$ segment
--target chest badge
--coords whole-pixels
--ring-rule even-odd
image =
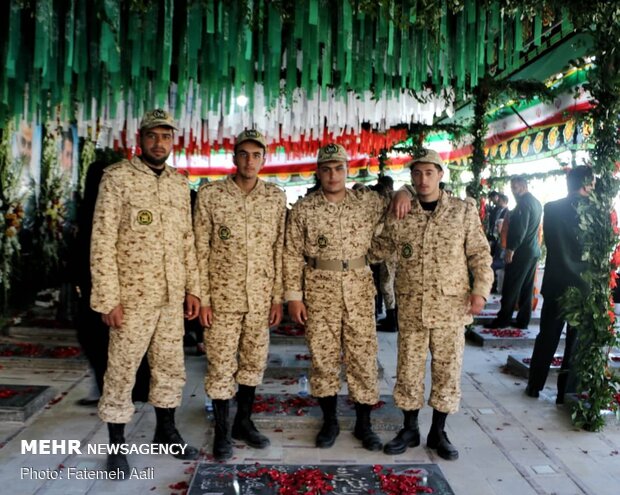
[[[320,248],[324,248],[327,247],[328,243],[328,239],[323,235],[319,235],[317,239],[317,243]]]
[[[218,234],[220,239],[222,240],[226,240],[230,239],[231,235],[231,232],[229,228],[225,226],[221,226],[219,229]]]
[[[137,220],[138,224],[143,225],[149,225],[153,222],[153,217],[152,213],[148,210],[140,210],[137,214]]]
[[[412,244],[407,243],[403,245],[401,252],[402,257],[408,259],[409,257],[410,259],[413,254],[413,249],[411,245]]]

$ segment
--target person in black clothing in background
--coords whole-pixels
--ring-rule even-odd
[[[544,387],[554,355],[557,349],[565,320],[560,299],[569,287],[575,287],[585,294],[589,290],[581,275],[587,264],[582,258],[583,250],[579,234],[578,206],[586,200],[595,185],[591,167],[579,166],[567,172],[568,197],[545,204],[543,225],[544,239],[547,250],[545,269],[541,292],[544,299],[541,314],[540,331],[536,339],[531,361],[526,395],[536,398]],[[558,391],[556,403],[563,404],[565,392],[574,392],[576,383],[571,368],[571,362],[576,342],[576,328],[567,324],[564,354],[557,384]]]
[[[78,211],[78,230],[74,260],[74,275],[78,292],[77,333],[78,341],[95,374],[95,380],[100,394],[103,389],[103,380],[107,366],[109,338],[109,327],[103,323],[100,313],[93,311],[90,307],[90,299],[92,283],[90,268],[90,245],[94,210],[100,182],[104,171],[107,166],[122,159],[122,155],[106,156],[102,153],[99,159],[90,165],[87,172],[83,199]],[[136,381],[132,395],[134,401],[146,402],[148,398],[150,377],[150,371],[147,359],[144,357],[137,372]],[[94,405],[98,403],[96,399],[85,398],[79,401],[79,405]]]
[[[499,328],[511,326],[512,313],[517,303],[519,308],[514,326],[523,329],[528,328],[531,317],[533,289],[537,263],[541,253],[538,236],[542,213],[542,207],[540,203],[528,190],[528,185],[526,179],[522,177],[514,177],[511,181],[511,190],[517,202],[516,208],[510,212],[510,221],[508,229],[507,243],[504,257],[505,265],[505,273],[502,291],[501,308],[494,320],[484,326],[488,328]]]

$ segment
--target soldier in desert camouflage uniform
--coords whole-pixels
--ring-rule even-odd
[[[368,450],[379,450],[382,446],[378,436],[371,430],[370,414],[372,406],[378,399],[377,366],[377,341],[374,316],[374,285],[366,257],[372,237],[384,214],[387,201],[374,192],[355,191],[345,188],[348,158],[343,146],[330,144],[320,149],[318,156],[318,175],[322,188],[300,200],[293,208],[288,221],[284,260],[285,299],[289,301],[289,313],[294,321],[306,325],[306,337],[312,356],[311,391],[318,399],[324,415],[324,424],[316,438],[316,446],[323,448],[332,446],[339,432],[336,409],[337,395],[340,388],[341,355],[344,355],[349,393],[355,404],[357,416],[354,434]]]
[[[99,415],[108,425],[111,443],[124,443],[124,426],[134,414],[131,392],[139,364],[147,351],[151,372],[149,402],[155,406],[157,425],[153,442],[165,444],[185,444],[175,427],[174,412],[180,401],[185,379],[183,347],[183,304],[185,300],[185,316],[191,320],[199,314],[199,287],[191,218],[189,189],[186,179],[164,163],[172,150],[175,124],[170,115],[162,110],[154,110],[145,114],[140,126],[141,156],[109,166],[102,177],[94,215],[91,248],[92,291],[91,308],[102,314],[103,321],[111,327],[107,370],[105,375],[103,393],[99,403]],[[108,456],[108,469],[129,472],[126,457],[120,453]],[[199,452],[191,446],[177,457],[188,459],[196,458]]]
[[[403,410],[405,418],[404,427],[393,440],[387,443],[384,450],[387,454],[404,453],[408,446],[419,446],[418,413],[424,402],[424,382],[427,354],[430,348],[432,381],[429,404],[433,409],[433,421],[427,440],[427,447],[437,450],[439,456],[448,460],[458,458],[458,452],[449,441],[444,430],[447,414],[457,412],[460,400],[460,379],[464,346],[464,325],[472,321],[472,315],[478,314],[483,308],[493,281],[489,246],[481,226],[476,208],[439,190],[439,182],[443,175],[443,162],[437,153],[427,149],[424,154],[410,162],[413,182],[417,199],[408,215],[402,220],[389,218],[380,236],[373,241],[372,255],[380,258],[391,252],[397,252],[397,262],[395,288],[399,313],[398,366],[394,396],[395,404]],[[470,271],[473,277],[473,286],[469,281]]]
[[[229,402],[238,383],[237,412],[232,429],[232,437],[244,441],[254,448],[266,448],[270,443],[266,436],[259,433],[250,418],[256,386],[261,383],[267,360],[269,340],[269,326],[278,325],[282,316],[282,254],[286,213],[286,198],[284,192],[276,186],[259,179],[258,174],[265,162],[266,143],[263,136],[255,130],[246,130],[236,138],[234,159],[236,174],[220,181],[203,186],[198,193],[194,224],[202,295],[201,322],[205,328],[204,339],[208,364],[205,386],[208,396],[213,399],[215,430],[213,453],[216,459],[223,460],[232,457],[232,448],[228,426]]]

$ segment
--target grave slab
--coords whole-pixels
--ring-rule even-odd
[[[259,429],[267,431],[277,429],[289,429],[320,428],[323,416],[317,400],[311,397],[300,397],[294,394],[257,394],[253,409],[252,419]],[[398,431],[402,426],[403,418],[401,410],[395,406],[391,395],[382,395],[372,413],[373,430],[382,431]],[[338,417],[341,430],[353,430],[356,417],[354,405],[347,395],[338,395]],[[234,400],[231,406],[236,407]]]
[[[490,307],[489,307],[488,303],[483,311],[474,317],[474,322],[478,324],[483,324],[492,320],[497,314],[499,310],[499,304],[496,308]],[[540,309],[533,311],[530,320],[531,324],[540,324]],[[514,312],[512,319],[515,320],[518,312]]]
[[[322,465],[318,464],[300,465],[234,465],[201,463],[197,467],[187,492],[188,495],[203,495],[207,494],[230,495],[242,494],[263,495],[276,495],[281,486],[277,484],[266,474],[257,477],[258,469],[276,470],[294,477],[299,475],[301,470],[318,469],[321,477],[327,481],[322,475],[330,475],[334,478],[328,481],[333,487],[333,494],[386,494],[381,488],[379,476],[375,472],[372,465]],[[453,495],[454,493],[437,464],[400,464],[396,465],[383,465],[383,474],[390,468],[393,476],[417,476],[417,485],[429,487],[435,495]]]
[[[306,346],[305,333],[304,327],[293,323],[288,323],[286,324],[282,324],[276,327],[270,329],[270,345],[301,345]]]
[[[530,364],[531,356],[531,352],[525,353],[512,354],[508,356],[506,365],[512,374],[525,378],[529,377]],[[562,363],[562,354],[555,354],[549,371],[559,371]]]
[[[4,334],[13,338],[29,342],[64,342],[76,344],[78,343],[76,330],[72,328],[60,328],[36,326],[21,326],[10,326],[4,330]]]
[[[269,353],[267,365],[264,376],[267,378],[297,378],[303,374],[310,375],[311,360],[310,355],[305,348],[298,349],[280,349]],[[384,370],[380,362],[378,362],[378,379],[383,378]]]
[[[47,405],[49,401],[53,399],[55,395],[54,389],[48,386],[23,385],[7,384],[0,384],[0,421],[24,422],[35,413]]]
[[[514,328],[496,329],[487,329],[480,325],[474,325],[468,328],[465,335],[471,342],[480,346],[502,346],[525,347],[530,347],[534,345],[534,342],[539,330],[538,326],[531,324],[529,328],[523,330]],[[560,339],[565,339],[564,334]]]
[[[70,369],[84,369],[89,365],[80,348],[76,346],[68,346],[48,345],[40,343],[14,342],[0,342],[0,366],[9,366],[35,368]]]

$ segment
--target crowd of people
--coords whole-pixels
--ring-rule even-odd
[[[394,193],[392,180],[383,177],[374,188],[346,188],[348,153],[339,143],[320,148],[317,158],[318,187],[287,210],[284,191],[257,176],[265,163],[266,141],[260,132],[250,129],[239,134],[234,145],[234,175],[201,187],[192,206],[186,178],[165,163],[171,151],[177,124],[165,110],[147,111],[140,125],[140,155],[106,167],[93,167],[100,184],[81,226],[85,233],[82,251],[90,253],[90,273],[81,283],[81,327],[95,326],[101,316],[101,340],[108,349],[107,359],[95,365],[101,396],[98,402],[99,416],[108,425],[110,444],[125,444],[124,428],[134,414],[133,400],[146,400],[155,407],[157,421],[153,443],[185,445],[175,456],[184,459],[196,459],[198,450],[186,444],[176,427],[175,416],[185,381],[183,353],[183,320],[198,319],[204,332],[207,367],[204,390],[213,401],[214,423],[213,456],[221,462],[233,457],[232,437],[260,450],[271,444],[251,420],[256,388],[262,381],[269,349],[269,328],[281,322],[286,301],[290,319],[303,326],[311,356],[310,393],[318,399],[324,419],[315,441],[317,448],[331,448],[340,433],[337,402],[343,363],[350,398],[355,403],[356,421],[353,433],[365,449],[397,455],[421,443],[417,416],[425,401],[424,383],[427,355],[431,354],[431,388],[428,401],[434,412],[425,444],[446,460],[458,459],[458,451],[445,434],[446,418],[460,407],[464,328],[483,309],[493,287],[502,293],[502,307],[492,326],[511,325],[512,311],[518,303],[517,326],[529,325],[535,268],[540,255],[539,228],[543,209],[520,177],[510,182],[518,206],[507,216],[507,196],[491,192],[486,227],[482,226],[476,202],[459,200],[444,185],[445,164],[435,151],[428,150],[410,159],[411,184]],[[553,264],[543,283],[545,303],[527,393],[534,398],[543,387],[563,322],[558,300],[564,286],[579,285],[580,260],[575,208],[591,189],[592,177],[578,168],[569,175],[569,198],[546,206],[545,237]],[[371,412],[378,399],[377,330],[398,331],[397,375],[393,393],[396,406],[404,412],[403,428],[385,446],[372,428]],[[126,456],[120,453],[108,455],[108,470],[130,472]],[[377,291],[383,294],[387,315],[377,323]],[[233,397],[238,407],[231,426],[229,416]],[[563,379],[562,398],[569,381]]]

